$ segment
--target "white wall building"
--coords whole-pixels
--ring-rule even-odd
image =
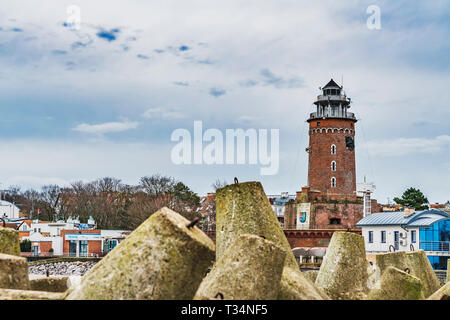
[[[4,200],[0,200],[0,217],[5,217],[11,219],[18,219],[19,217],[19,213],[20,209],[14,204],[10,202]]]
[[[446,261],[450,256],[450,215],[444,212],[436,210],[415,211],[411,209],[406,209],[405,211],[393,212],[385,212],[375,213],[365,217],[358,222],[356,226],[361,228],[365,243],[366,254],[377,254],[395,251],[410,251],[422,249],[427,255],[434,268],[446,268]]]

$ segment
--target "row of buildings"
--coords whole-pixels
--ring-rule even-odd
[[[37,219],[33,220],[25,218],[10,218],[4,215],[3,218],[7,227],[18,230],[20,242],[30,241],[31,248],[29,252],[22,252],[22,256],[41,257],[47,257],[52,256],[59,257],[63,256],[78,257],[100,257],[110,251],[122,241],[132,231],[124,230],[103,230],[97,229],[95,221],[90,217],[86,223],[80,223],[78,218],[73,219],[69,217],[66,221],[41,221]]]

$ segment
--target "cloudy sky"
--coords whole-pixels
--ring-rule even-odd
[[[403,192],[409,186],[420,188],[432,203],[450,200],[450,58],[450,2],[445,0],[423,1],[316,1],[281,0],[267,1],[196,1],[124,1],[4,0],[0,12],[0,134],[1,158],[0,175],[1,189],[16,184],[24,189],[50,183],[67,184],[75,180],[89,180],[111,175],[133,185],[141,176],[160,173],[180,179],[201,195],[211,191],[211,185],[217,178],[231,182],[236,175],[240,181],[261,180],[267,193],[294,192],[306,184],[308,136],[306,118],[314,109],[312,103],[319,93],[318,88],[333,78],[339,83],[344,79],[344,88],[353,101],[352,110],[358,117],[356,140],[357,175],[360,182],[365,177],[376,185],[375,198],[384,203]],[[277,176],[260,176],[260,165],[174,165],[169,155],[175,144],[169,138],[175,129],[184,128],[192,132],[194,120],[202,120],[204,128],[231,129],[239,128],[280,129],[280,167]],[[381,30],[370,30],[367,26],[367,7],[377,5],[381,10]],[[70,4],[80,8],[80,29],[74,29]]]

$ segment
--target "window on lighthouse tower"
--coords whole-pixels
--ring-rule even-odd
[[[334,155],[336,154],[336,146],[333,144],[331,147],[331,154]]]
[[[336,187],[336,179],[337,178],[333,177],[331,179],[331,187],[334,187],[332,188]]]
[[[331,163],[331,169],[333,172],[336,171],[336,163],[337,162],[333,161]]]

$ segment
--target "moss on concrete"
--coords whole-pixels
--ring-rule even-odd
[[[20,290],[6,289],[0,289],[0,301],[3,300],[62,300],[65,294],[61,293],[48,292],[38,291]]]
[[[29,289],[28,270],[28,264],[25,258],[18,257],[14,255],[0,254],[0,288],[9,289]]]
[[[317,277],[319,270],[307,270],[309,271],[304,271],[302,272],[305,277],[314,284]]]
[[[368,295],[367,300],[420,300],[424,298],[423,292],[423,288],[421,280],[414,276],[400,269],[390,266],[384,271],[380,281],[380,288],[371,290]]]
[[[389,266],[395,267],[403,271],[409,269],[411,274],[415,276],[422,281],[423,291],[425,297],[427,297],[437,290],[440,286],[439,281],[424,251],[419,249],[418,251],[404,252],[397,252],[382,254],[376,256],[376,263],[380,271],[381,277]]]
[[[423,250],[418,251],[412,251],[407,253],[407,257],[409,261],[411,273],[422,281],[423,288],[423,292],[426,298],[432,294],[440,288],[440,283],[434,271],[428,258]]]
[[[198,287],[209,267],[213,264],[215,253],[215,246],[211,239],[196,227],[188,229],[189,221],[177,213],[167,208],[161,208],[144,222],[122,242],[83,276],[80,284],[72,287],[67,292],[67,299],[192,299]]]
[[[294,268],[298,268],[298,264],[296,261],[286,237],[273,210],[260,182],[246,182],[226,186],[216,191],[216,260],[220,259],[226,250],[236,238],[243,234],[252,234],[262,236],[280,246],[286,251],[286,265]]]
[[[49,277],[41,278],[30,280],[30,290],[36,291],[57,292],[64,292],[69,288],[68,283],[69,277],[65,276],[53,276]]]
[[[434,293],[427,298],[427,300],[450,300],[450,281],[443,286]]]
[[[10,255],[20,256],[20,252],[19,235],[18,231],[12,229],[0,227],[0,253],[2,253]]]
[[[334,232],[315,283],[318,288],[323,290],[332,299],[358,300],[365,298],[369,290],[367,286],[368,279],[367,266],[364,243],[364,238],[357,234],[346,232]]]
[[[277,299],[280,300],[328,300],[330,299],[325,293],[315,286],[313,282],[308,279],[304,274],[297,269],[292,268],[288,267],[284,267],[281,281],[279,293]]]
[[[227,249],[224,253],[201,283],[195,295],[195,299],[214,299],[218,293],[222,293],[224,300],[272,300],[276,298],[279,288],[286,253],[282,248],[258,236],[245,234],[238,237]]]
[[[450,282],[450,257],[447,261],[447,269],[446,282]]]

